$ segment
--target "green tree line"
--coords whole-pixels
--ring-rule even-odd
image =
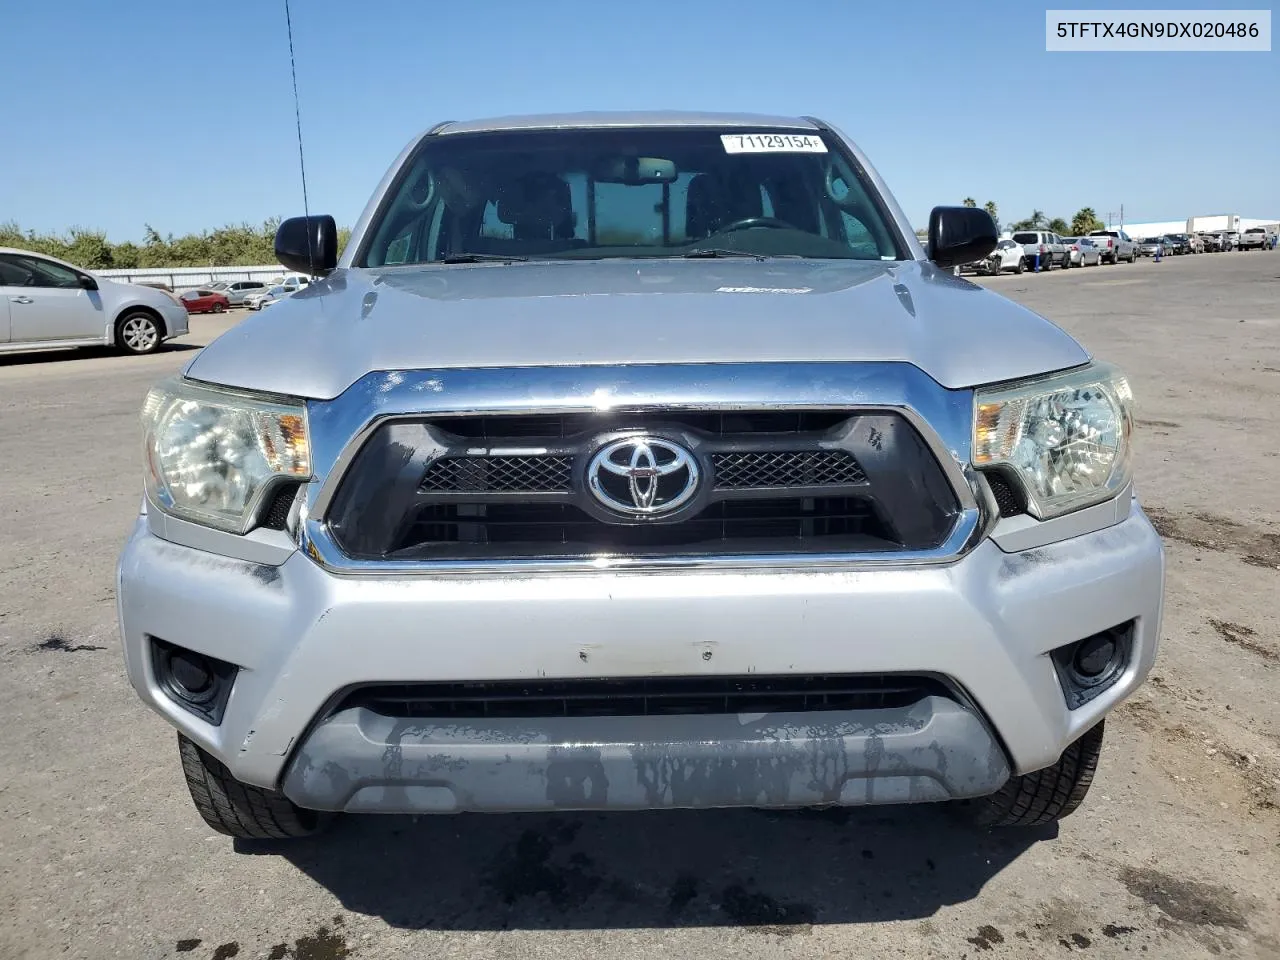
[[[121,268],[149,268],[262,265],[276,263],[273,245],[279,218],[270,218],[258,226],[247,223],[228,225],[202,233],[175,236],[171,233],[163,236],[150,225],[146,225],[143,242],[139,244],[127,241],[116,243],[109,241],[103,231],[74,227],[62,234],[23,230],[18,223],[0,223],[0,247],[16,247],[46,254],[70,262],[87,270]],[[351,232],[348,227],[338,231],[339,251],[344,246]]]
[[[1106,228],[1106,224],[1101,221],[1092,207],[1084,207],[1077,211],[1069,223],[1061,217],[1048,218],[1042,210],[1034,210],[1030,217],[1008,224],[1008,230],[1046,230],[1062,235],[1085,235],[1092,231]],[[998,211],[995,203],[989,200],[984,206],[999,228]],[[969,207],[977,207],[977,201],[970,197],[963,200],[963,205]]]

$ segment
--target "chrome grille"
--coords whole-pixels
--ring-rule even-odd
[[[571,456],[524,455],[520,456],[481,456],[447,457],[435,461],[426,472],[421,484],[422,492],[561,492],[570,490],[573,460]]]
[[[450,561],[556,558],[853,553],[934,550],[954,526],[959,504],[937,458],[911,424],[895,411],[782,411],[612,410],[593,414],[420,417],[390,421],[373,432],[346,471],[325,521],[337,547],[352,559]],[[634,435],[667,438],[687,449],[700,465],[704,480],[689,506],[659,519],[625,516],[604,506],[586,481],[594,456],[615,439]]]
[[[716,454],[712,456],[715,488],[723,489],[757,489],[857,485],[866,482],[866,476],[855,458],[846,451],[815,451],[777,452],[769,451]]]

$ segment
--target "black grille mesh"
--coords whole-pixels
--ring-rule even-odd
[[[780,488],[816,486],[856,485],[866,481],[866,476],[854,457],[845,451],[818,450],[797,452],[776,452],[768,451],[716,454],[712,457],[715,476],[715,487],[721,489]]]
[[[1013,516],[1025,514],[1026,509],[1021,496],[1003,475],[994,472],[985,474],[995,499],[1001,516]]]
[[[299,484],[289,483],[279,488],[273,496],[261,518],[260,526],[270,529],[279,530],[286,529],[287,519],[297,494]]]
[[[525,455],[520,456],[472,457],[451,457],[435,461],[426,472],[420,488],[425,492],[562,492],[570,490],[573,459],[569,456]]]
[[[408,548],[418,544],[434,544],[447,548],[449,544],[506,545],[507,556],[522,556],[555,544],[633,552],[699,545],[724,550],[760,538],[789,538],[798,550],[812,540],[833,537],[887,537],[887,533],[867,502],[851,497],[822,497],[739,500],[713,503],[692,518],[679,523],[629,525],[601,523],[574,505],[550,502],[524,502],[471,504],[464,501],[431,503],[422,507],[405,531],[401,547]]]
[[[416,719],[532,717],[575,716],[579,717],[731,714],[745,712],[790,712],[868,710],[908,706],[927,696],[953,696],[942,682],[929,676],[891,675],[818,675],[670,677],[457,683],[423,683],[367,686],[355,689],[335,709],[363,707],[381,715]]]

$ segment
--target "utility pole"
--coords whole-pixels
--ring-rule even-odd
[[[1107,216],[1108,222],[1108,229],[1112,228],[1117,217],[1119,218],[1119,229],[1123,230],[1124,226],[1124,205],[1121,203],[1119,213],[1112,212],[1108,212]]]

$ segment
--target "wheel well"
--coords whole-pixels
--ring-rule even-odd
[[[148,306],[142,305],[128,306],[118,314],[113,325],[113,339],[118,342],[122,321],[132,314],[143,313],[153,318],[157,325],[162,341],[168,332],[163,318],[158,311]]]

